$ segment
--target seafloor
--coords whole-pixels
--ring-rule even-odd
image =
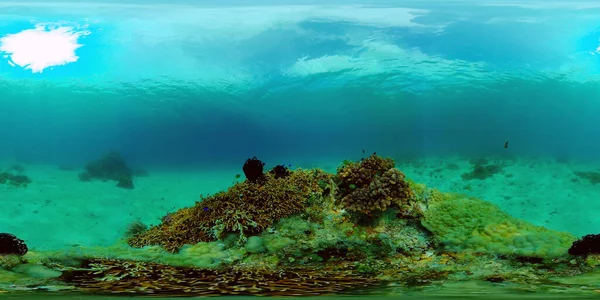
[[[1,184],[3,209],[0,224],[1,231],[17,235],[29,248],[25,255],[0,255],[0,293],[7,299],[66,298],[144,295],[165,297],[186,296],[243,295],[300,296],[326,298],[360,294],[359,299],[388,297],[425,298],[540,298],[595,297],[600,293],[600,257],[594,254],[571,255],[567,252],[578,239],[600,225],[594,216],[599,167],[567,159],[521,158],[475,158],[453,157],[392,160],[373,155],[355,161],[270,167],[252,180],[239,166],[225,169],[184,170],[152,169],[131,171],[133,182],[111,178],[100,180],[81,175],[82,167],[47,165],[19,162],[5,162],[1,169],[13,176],[27,176],[31,181],[16,185],[7,180]]]

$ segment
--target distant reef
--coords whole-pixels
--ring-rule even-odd
[[[28,186],[32,182],[30,178],[25,174],[25,169],[22,165],[14,164],[7,168],[4,171],[0,171],[0,183],[11,187],[23,188]]]
[[[135,171],[130,168],[120,153],[112,151],[106,154],[102,157],[96,160],[87,163],[84,168],[85,170],[79,174],[79,179],[84,182],[93,180],[110,181],[115,181],[117,187],[127,189],[134,189],[134,176],[144,176],[148,174],[144,171]]]
[[[254,156],[241,166],[246,179],[235,183],[226,190],[204,197],[194,205],[164,215],[160,223],[149,226],[137,221],[128,228],[122,241],[111,247],[65,249],[43,252],[30,251],[19,258],[20,264],[44,267],[48,276],[35,280],[14,270],[14,263],[5,269],[18,287],[36,286],[31,282],[58,290],[66,289],[85,293],[141,295],[194,296],[227,294],[293,296],[374,291],[423,289],[466,280],[506,284],[520,291],[557,291],[578,294],[595,294],[598,287],[579,278],[586,272],[600,276],[599,238],[593,234],[580,239],[568,233],[555,231],[512,217],[493,204],[474,197],[440,191],[412,181],[396,168],[394,160],[373,154],[358,161],[343,161],[334,174],[318,169],[293,169],[280,165],[265,169],[266,164]],[[113,165],[117,175],[131,175],[118,156],[113,154],[91,164],[88,173],[98,165]],[[120,176],[104,175],[105,180],[120,180]]]

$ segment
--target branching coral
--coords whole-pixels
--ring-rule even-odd
[[[415,216],[419,214],[419,210],[413,200],[414,194],[405,179],[405,175],[400,171],[394,168],[395,165],[393,160],[389,158],[383,158],[374,154],[369,157],[359,162],[347,162],[337,170],[337,176],[336,178],[339,190],[339,201],[347,210],[367,214],[384,211],[390,207],[398,207],[407,216]]]
[[[185,208],[170,214],[168,218],[163,218],[163,222],[143,233],[129,239],[129,244],[138,247],[149,245],[162,245],[167,251],[176,252],[183,245],[206,241],[213,241],[231,232],[239,233],[241,239],[250,234],[256,234],[261,232],[278,220],[304,211],[312,194],[322,192],[318,182],[329,175],[319,171],[311,171],[297,170],[282,178],[276,178],[274,174],[263,174],[264,179],[259,182],[244,181],[236,184],[227,190],[208,197],[191,208]]]

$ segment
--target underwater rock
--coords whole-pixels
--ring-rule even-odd
[[[600,234],[588,234],[590,235],[583,236],[582,239],[575,241],[569,249],[568,252],[569,254],[579,256],[585,256],[589,254],[600,254]]]
[[[243,170],[244,174],[248,181],[252,182],[256,182],[260,181],[265,178],[264,177],[263,170],[265,163],[255,157],[247,159],[243,166]]]
[[[123,157],[118,153],[114,152],[110,152],[98,160],[86,163],[85,171],[79,174],[79,179],[84,182],[96,179],[104,181],[112,180],[113,181],[117,181],[117,187],[128,189],[134,189],[133,178],[133,172],[126,163]]]
[[[0,255],[24,255],[28,252],[28,248],[24,242],[24,241],[16,237],[15,235],[7,233],[0,233]]]

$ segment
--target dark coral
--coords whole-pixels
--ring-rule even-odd
[[[133,172],[126,163],[123,157],[118,152],[110,152],[96,161],[88,162],[85,167],[85,171],[79,174],[80,181],[89,181],[95,179],[103,181],[107,181],[111,180],[117,182],[117,186],[121,188],[130,189],[134,189],[133,178]]]
[[[263,181],[259,183],[247,181],[237,183],[227,190],[205,198],[194,206],[189,208],[185,208],[170,214],[168,218],[163,218],[162,223],[151,228],[147,231],[129,239],[128,243],[135,247],[142,247],[148,245],[160,245],[168,251],[175,252],[183,245],[216,240],[231,232],[238,233],[242,236],[261,233],[265,229],[280,219],[302,212],[306,209],[308,200],[313,193],[322,193],[318,181],[328,176],[324,173],[311,171],[298,170],[283,178],[275,179],[274,175],[269,173],[264,175]]]
[[[16,237],[15,235],[7,233],[0,233],[0,255],[20,255],[20,256],[24,255],[28,252],[28,248],[24,241]]]
[[[388,207],[396,207],[401,209],[407,216],[420,214],[418,209],[413,200],[414,194],[405,180],[405,175],[400,171],[394,168],[395,165],[393,160],[389,158],[383,158],[374,154],[359,162],[347,162],[337,170],[336,182],[338,186],[339,192],[338,197],[343,206],[350,211],[359,212],[366,214],[385,211]]]
[[[282,178],[284,178],[290,175],[290,171],[286,166],[282,165],[277,165],[269,172],[274,175],[275,179]]]
[[[584,236],[579,240],[575,241],[569,249],[568,252],[570,255],[581,256],[586,256],[589,254],[600,254],[600,234],[590,234]]]
[[[245,176],[249,182],[259,182],[263,180],[264,176],[263,172],[265,163],[255,157],[247,159],[243,166],[243,171]]]

